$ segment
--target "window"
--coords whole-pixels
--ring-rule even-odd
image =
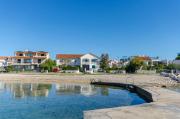
[[[89,59],[83,59],[83,62],[87,62],[85,63],[89,62]]]
[[[45,56],[45,54],[41,54],[41,56]]]
[[[32,53],[29,53],[25,55],[28,56],[32,57],[34,55]]]
[[[25,58],[24,63],[31,63],[33,61],[30,59],[26,59]]]
[[[97,67],[94,65],[92,65],[92,68],[95,69]]]
[[[96,61],[97,63],[97,59],[92,59],[91,61],[95,63]]]
[[[17,59],[17,63],[21,63],[21,59]]]
[[[38,59],[38,63],[41,63],[41,59]]]
[[[22,52],[20,55],[19,53],[19,56],[23,56]]]
[[[64,60],[62,59],[59,60],[60,62],[64,62]]]

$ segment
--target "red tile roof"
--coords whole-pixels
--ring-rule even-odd
[[[58,59],[69,59],[67,58],[71,59],[72,57],[72,59],[75,58],[81,58],[79,57],[83,56],[83,54],[57,54],[56,57]]]
[[[136,59],[144,61],[150,61],[152,59],[150,57],[146,56],[137,56]]]
[[[11,58],[10,56],[0,56],[0,59],[4,59]]]

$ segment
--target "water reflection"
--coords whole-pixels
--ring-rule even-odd
[[[13,95],[13,97],[17,98],[34,97],[48,97],[49,93],[51,90],[53,86],[52,84],[32,84],[14,83],[7,83],[0,82],[0,91],[7,90],[9,90]],[[89,96],[94,95],[98,93],[101,93],[101,95],[108,96],[109,94],[109,92],[108,87],[104,87],[100,88],[90,85],[82,84],[83,85],[75,84],[54,84],[55,90],[56,95],[65,95],[76,94],[80,94],[85,96]]]
[[[66,84],[56,84],[56,91],[57,95],[72,94],[81,94],[87,96],[93,95],[97,93],[97,88],[93,86],[89,85],[85,85],[71,84],[72,85]]]
[[[10,90],[10,91],[13,95],[13,97],[18,98],[32,97],[36,97],[41,96],[46,97],[48,96],[50,89],[51,91],[52,85],[50,84],[27,84],[17,83],[13,83],[9,84],[9,83],[6,84],[1,82],[0,85],[0,90]]]

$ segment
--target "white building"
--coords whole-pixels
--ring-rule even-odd
[[[151,61],[151,66],[154,66],[156,64],[162,63],[162,60],[159,59],[159,57],[150,57]]]
[[[113,59],[114,60],[109,60],[109,64],[108,62],[110,68],[112,68],[114,66],[119,67],[120,65],[120,61]]]
[[[61,65],[70,66],[79,66],[85,71],[97,71],[99,68],[99,62],[100,58],[97,56],[93,54],[89,53],[87,54],[57,54],[56,57],[56,62],[58,66],[63,66]]]
[[[6,67],[11,65],[12,63],[12,57],[8,56],[0,56],[0,71],[5,71]]]
[[[180,65],[180,60],[173,60],[173,62],[171,63],[178,65]]]
[[[6,65],[6,59],[4,57],[0,57],[0,67],[5,67]]]

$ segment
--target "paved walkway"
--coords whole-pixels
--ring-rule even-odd
[[[161,88],[153,87],[146,87],[146,90],[152,93],[154,101],[156,101],[152,103],[144,104],[133,106],[122,107],[106,109],[97,110],[89,111],[84,112],[84,118],[87,119],[180,119],[180,93]]]

